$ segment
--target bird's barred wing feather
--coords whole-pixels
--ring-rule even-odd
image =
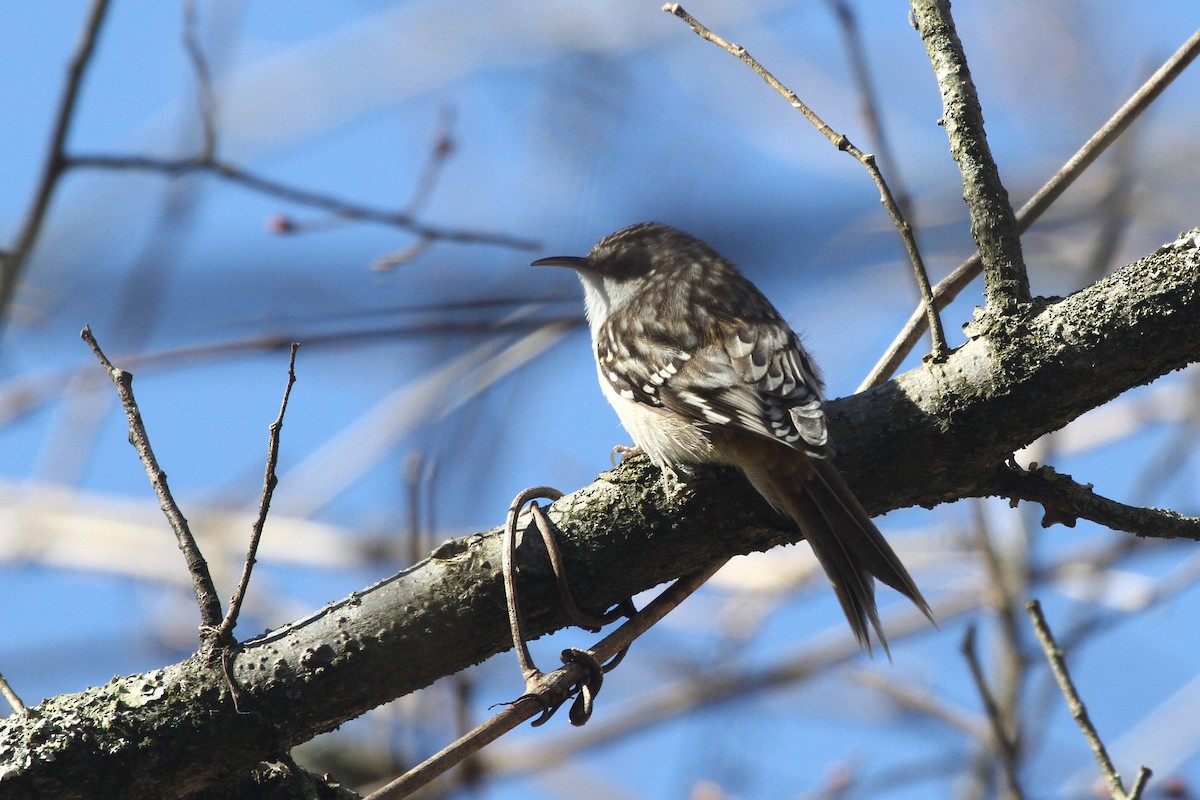
[[[654,317],[616,313],[609,317],[595,343],[601,373],[619,395],[627,399],[670,411],[702,424],[729,425],[779,441],[816,457],[824,457],[828,435],[818,379],[794,334],[779,317],[757,319],[748,325],[729,320],[715,321],[711,336],[680,336],[678,331],[667,332]]]

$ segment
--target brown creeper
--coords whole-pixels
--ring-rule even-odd
[[[870,650],[868,620],[886,651],[886,641],[876,609],[872,575],[901,592],[932,619],[926,602],[907,571],[829,459],[821,377],[796,336],[767,298],[730,263],[697,238],[652,221],[632,226],[604,237],[586,257],[550,257],[532,263],[573,267],[582,282],[600,386],[636,445],[666,472],[679,465],[710,463],[736,465],[765,499],[797,523],[830,580],[860,645]]]

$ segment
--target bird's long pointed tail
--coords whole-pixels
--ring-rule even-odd
[[[877,639],[890,659],[890,653],[876,607],[873,578],[877,578],[906,596],[933,622],[929,606],[906,569],[831,462],[813,459],[809,463],[813,472],[807,479],[784,489],[774,480],[775,499],[801,529],[832,584],[843,610],[858,641],[870,653],[871,647],[869,630],[873,628]]]

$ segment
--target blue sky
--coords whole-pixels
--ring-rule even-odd
[[[447,113],[455,147],[420,218],[429,225],[495,232],[539,242],[535,250],[436,242],[410,263],[382,273],[370,265],[414,241],[404,230],[361,223],[284,236],[266,230],[272,214],[320,224],[321,213],[204,177],[170,184],[159,175],[76,170],[64,178],[0,343],[0,407],[33,398],[0,428],[0,485],[13,511],[1,532],[0,595],[10,612],[0,630],[0,670],[29,701],[175,660],[191,648],[196,616],[114,401],[77,332],[88,323],[114,359],[276,336],[303,342],[284,440],[276,507],[246,633],[274,626],[394,571],[404,560],[371,561],[359,553],[408,529],[412,500],[404,476],[420,452],[436,539],[497,524],[514,492],[533,483],[577,489],[606,467],[610,446],[627,440],[596,387],[582,328],[538,339],[459,332],[404,336],[398,326],[580,315],[579,290],[570,274],[527,269],[539,255],[585,252],[603,233],[649,218],[691,230],[743,266],[805,337],[835,395],[849,394],[910,313],[915,296],[898,241],[861,166],[836,151],[742,65],[696,37],[655,2],[541,2],[200,2],[200,38],[216,78],[220,156],[260,175],[369,206],[400,210],[409,200]],[[985,111],[990,141],[1013,199],[1022,203],[1200,22],[1194,2],[1019,2],[954,6]],[[600,751],[579,768],[590,777],[638,772],[617,782],[631,796],[674,797],[707,776],[742,798],[800,796],[837,762],[873,777],[921,758],[964,761],[971,748],[925,720],[897,721],[843,671],[819,682],[744,700],[748,710],[714,708]],[[228,582],[258,489],[267,433],[285,381],[286,354],[243,347],[232,355],[168,356],[135,368],[137,391],[160,462]],[[84,88],[68,148],[75,153],[183,155],[198,145],[195,88],[177,3],[115,0]],[[969,255],[971,243],[930,69],[902,4],[855,3],[897,163],[881,165],[913,194],[923,253],[936,280]],[[817,584],[804,593],[715,591],[639,649],[614,677],[614,699],[667,683],[683,668],[670,653],[682,641],[688,666],[707,653],[729,667],[765,665],[841,623],[831,592]],[[7,247],[27,208],[86,3],[0,4],[0,24],[11,44],[1,52],[0,232]],[[1077,666],[1102,731],[1168,759],[1163,738],[1135,727],[1195,680],[1195,590],[1088,641]],[[876,149],[863,125],[840,34],[825,2],[709,2],[685,4],[699,18],[748,50],[865,151]],[[1186,72],[1131,132],[1131,213],[1111,262],[1120,265],[1196,224],[1200,81]],[[1116,423],[1083,421],[1056,463],[1113,497],[1197,512],[1197,459],[1189,454],[1143,499],[1131,495],[1172,441],[1189,378],[1176,376],[1133,394],[1116,410],[1155,412],[1123,436],[1104,437]],[[1024,240],[1035,292],[1060,295],[1083,283],[1098,233],[1096,199],[1118,170],[1108,156]],[[892,512],[883,529],[933,566],[915,573],[927,594],[950,593],[978,574],[929,555],[962,545],[973,514],[964,506]],[[898,647],[895,666],[869,665],[979,710],[959,653],[960,621]],[[1089,756],[1058,706],[1028,775],[1041,797],[1090,772]],[[1153,549],[1113,569],[1100,609],[1112,616],[1192,555],[1178,547]],[[1032,548],[1039,563],[1121,538],[1087,524],[1038,534]],[[477,671],[479,712],[515,689],[515,668],[498,658]],[[983,509],[1004,545],[1019,548],[1032,515],[992,503]],[[1080,612],[1068,575],[1038,590],[1054,622]],[[421,311],[429,304],[514,298],[503,311]],[[705,618],[737,618],[731,607],[755,620],[752,636],[703,629]],[[952,344],[980,296],[972,290],[944,315]],[[1169,772],[1200,781],[1193,731]],[[789,548],[756,566],[765,575],[789,574],[800,548]],[[556,795],[537,781],[502,784],[493,796],[530,792]],[[507,360],[528,365],[506,377],[487,370]],[[177,205],[173,222],[156,224],[168,199]],[[537,729],[527,743],[570,734]],[[428,748],[439,727],[416,736]],[[927,786],[889,796],[927,796]],[[320,568],[347,541],[334,568]]]

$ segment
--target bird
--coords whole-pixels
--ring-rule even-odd
[[[643,222],[606,235],[584,256],[554,256],[533,261],[531,266],[562,266],[575,270],[583,286],[585,307],[600,388],[635,444],[668,477],[695,465],[718,464],[738,467],[761,497],[799,527],[832,586],[859,645],[871,653],[871,630],[890,659],[890,653],[875,601],[874,577],[902,593],[933,622],[932,611],[906,569],[832,462],[820,372],[792,329],[764,294],[730,262],[698,238],[658,222]]]

